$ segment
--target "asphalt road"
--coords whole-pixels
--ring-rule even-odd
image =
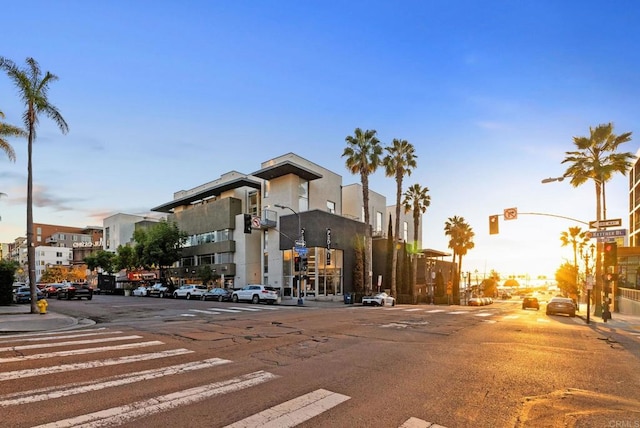
[[[640,336],[624,331],[605,331],[578,318],[545,315],[543,311],[521,310],[517,302],[499,302],[485,307],[431,306],[362,307],[357,305],[333,305],[308,307],[257,305],[96,295],[92,301],[51,301],[50,310],[93,319],[98,323],[90,328],[55,333],[0,336],[0,403],[3,427],[64,426],[195,427],[270,426],[331,427],[425,427],[433,423],[448,427],[491,427],[640,426]]]

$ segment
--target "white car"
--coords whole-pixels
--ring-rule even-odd
[[[144,297],[148,295],[148,291],[147,287],[143,286],[140,286],[132,291],[131,295],[134,296]]]
[[[188,300],[193,297],[199,299],[207,292],[207,287],[203,285],[196,285],[190,284],[188,285],[184,285],[174,291],[173,297],[177,299],[182,297]]]
[[[363,297],[362,301],[362,305],[367,306],[367,305],[384,306],[386,305],[395,306],[395,298],[391,296],[384,292],[371,296],[367,296]]]
[[[231,300],[235,303],[239,301],[249,301],[255,304],[265,301],[269,304],[277,302],[279,298],[278,293],[276,288],[259,284],[251,284],[253,285],[248,285],[239,290],[235,290],[232,294]]]

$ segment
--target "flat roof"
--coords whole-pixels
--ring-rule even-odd
[[[310,181],[322,178],[322,175],[301,166],[290,161],[286,161],[263,168],[251,174],[252,175],[266,180],[270,180],[289,174],[294,174],[308,181]]]
[[[261,183],[257,181],[244,177],[228,181],[208,188],[199,192],[197,192],[158,206],[151,209],[151,211],[169,213],[178,206],[189,205],[195,202],[216,196],[219,196],[226,191],[243,187],[250,187],[256,189],[261,189]]]
[[[451,254],[450,253],[442,252],[437,250],[431,249],[424,249],[420,251],[424,254],[425,254],[425,257],[440,257],[451,256]]]

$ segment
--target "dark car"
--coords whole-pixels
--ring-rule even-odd
[[[60,288],[64,287],[64,284],[58,283],[54,283],[50,284],[47,284],[42,290],[48,299],[57,295]]]
[[[13,299],[14,303],[31,303],[31,292],[30,287],[26,286],[22,286],[14,288],[13,293]],[[37,300],[43,299],[45,296],[43,292],[36,288]]]
[[[524,297],[522,303],[522,309],[533,308],[537,310],[540,308],[538,299],[536,297],[532,297],[528,296],[529,297]]]
[[[65,299],[70,300],[75,298],[79,299],[84,298],[91,301],[93,294],[93,288],[85,283],[69,283],[71,284],[66,284],[62,287],[58,289],[57,296],[57,300]]]
[[[575,317],[576,311],[576,307],[572,299],[568,298],[560,297],[554,297],[547,303],[546,310],[546,315],[565,314],[571,317]]]
[[[231,301],[232,294],[229,290],[222,288],[213,288],[201,296],[201,300],[215,300],[220,302],[225,301]]]

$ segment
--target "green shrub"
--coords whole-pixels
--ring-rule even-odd
[[[0,260],[0,305],[6,306],[12,304],[12,288],[14,281],[15,277],[15,273],[17,266],[15,262],[11,262],[4,260]]]

